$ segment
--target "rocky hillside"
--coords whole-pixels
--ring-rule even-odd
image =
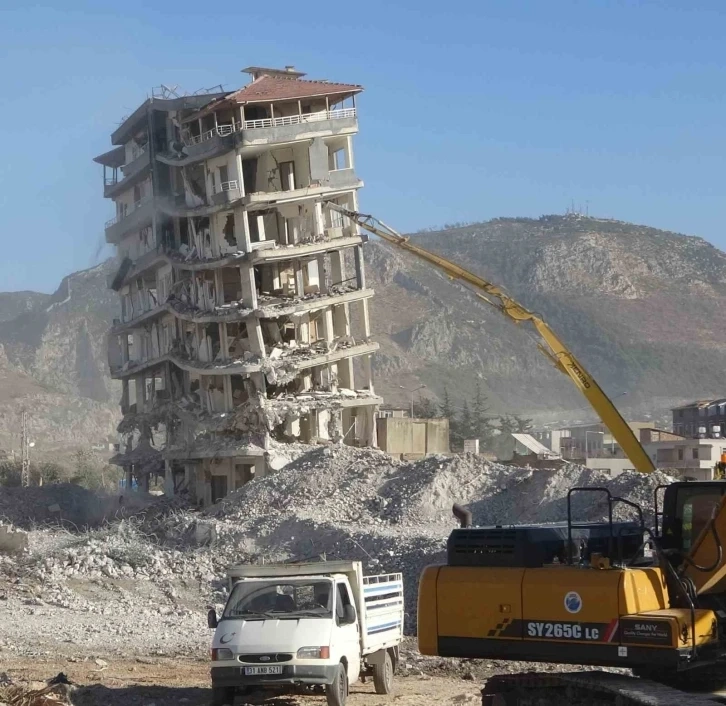
[[[58,453],[72,453],[74,449],[102,443],[116,432],[119,390],[107,375],[106,332],[117,308],[116,296],[105,287],[111,262],[65,277],[58,289],[52,296],[33,293],[7,293],[0,296],[0,450],[19,449],[20,412],[24,408],[28,409],[30,430],[36,445],[34,453],[40,458],[49,458]]]
[[[719,309],[726,303],[726,255],[701,239],[615,221],[568,216],[549,216],[538,219],[505,219],[413,236],[420,243],[503,285],[524,304],[542,315],[629,415],[664,414],[670,405],[692,398],[725,394],[719,376],[726,363],[726,332]],[[473,393],[476,380],[489,397],[492,413],[518,412],[541,421],[591,419],[590,409],[568,380],[552,368],[538,350],[536,337],[524,327],[518,327],[431,268],[373,241],[366,248],[367,276],[376,293],[371,305],[372,327],[382,349],[376,360],[377,387],[389,403],[408,405],[410,399],[400,386],[410,389],[426,384],[425,394],[439,399],[446,386],[456,406]],[[111,262],[66,277],[53,296],[30,293],[0,294],[0,449],[18,448],[19,410],[27,406],[39,453],[50,454],[104,441],[116,429],[120,391],[107,375],[105,332],[117,312],[117,297],[105,287]]]
[[[726,302],[726,254],[701,239],[621,222],[574,216],[549,216],[538,219],[500,219],[460,228],[417,234],[417,242],[500,284],[525,305],[542,315],[612,396],[618,396],[618,405],[635,415],[666,410],[671,404],[691,398],[725,393],[718,373],[726,362],[726,334],[720,309]],[[368,247],[368,273],[377,292],[372,306],[373,324],[383,349],[377,364],[380,391],[391,400],[405,402],[401,388],[424,384],[438,397],[446,384],[455,399],[469,394],[476,378],[488,394],[494,411],[520,411],[541,418],[565,415],[572,419],[589,417],[585,403],[568,380],[553,369],[537,349],[535,336],[505,320],[498,312],[468,295],[461,286],[382,244]]]
[[[21,314],[32,310],[37,306],[41,306],[50,300],[50,295],[31,291],[23,291],[21,292],[0,292],[0,323],[14,319]]]

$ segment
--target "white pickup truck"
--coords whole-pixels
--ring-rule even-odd
[[[328,705],[341,706],[346,702],[349,685],[372,676],[377,694],[390,694],[402,639],[404,611],[402,574],[363,576],[361,562],[332,561],[301,564],[251,565],[234,567],[229,572],[230,594],[222,615],[218,618],[214,610],[209,611],[209,628],[216,628],[211,649],[212,706],[233,705],[237,690],[324,686]]]

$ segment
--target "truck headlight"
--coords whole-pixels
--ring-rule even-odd
[[[211,651],[211,657],[212,661],[231,660],[235,657],[234,656],[232,650],[225,648],[213,648]]]
[[[297,652],[297,659],[328,659],[330,655],[330,651],[329,646],[309,646],[300,648]]]

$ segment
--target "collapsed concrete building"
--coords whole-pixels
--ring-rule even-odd
[[[357,190],[363,186],[354,169],[353,137],[358,131],[355,97],[363,89],[357,85],[307,80],[291,66],[283,70],[249,67],[250,83],[239,90],[179,95],[167,88],[153,93],[110,135],[114,148],[94,159],[104,167],[104,196],[114,201],[116,214],[105,226],[106,241],[116,246],[118,266],[108,285],[120,295],[121,313],[108,335],[111,376],[122,383],[122,447],[112,461],[125,469],[129,487],[133,477],[145,489],[150,477],[163,475],[167,493],[189,492],[200,504],[211,504],[269,468],[274,442],[331,440],[357,446],[376,446],[376,411],[382,400],[374,392],[370,357],[379,346],[370,340],[368,301],[374,292],[366,286],[362,247],[366,237],[328,203],[332,202],[357,211]]]

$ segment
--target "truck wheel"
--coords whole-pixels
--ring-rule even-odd
[[[348,695],[348,679],[345,667],[341,662],[338,667],[335,679],[332,684],[325,686],[325,693],[328,706],[344,706]]]
[[[211,706],[234,706],[235,694],[235,687],[212,687],[212,697]]]
[[[393,689],[393,676],[394,672],[393,663],[390,652],[386,651],[384,659],[382,663],[375,664],[373,667],[373,675],[375,691],[378,694],[390,694]]]

